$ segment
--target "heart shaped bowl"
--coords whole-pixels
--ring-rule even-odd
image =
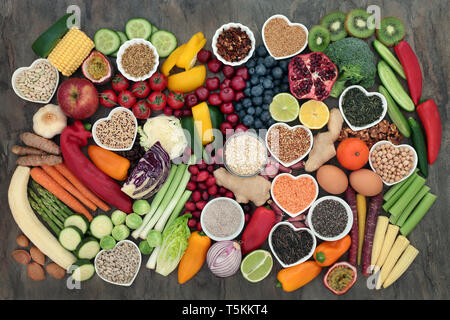
[[[307,216],[307,224],[316,237],[322,240],[327,241],[335,241],[340,239],[347,235],[350,231],[352,227],[353,223],[353,214],[351,209],[347,202],[340,198],[335,196],[325,196],[316,200],[311,206]],[[344,230],[339,234],[334,237],[326,237],[319,234],[314,228],[312,221],[312,217],[314,214],[314,210],[318,204],[325,200],[334,200],[338,202],[343,205],[346,210],[347,216],[347,224]]]
[[[269,151],[271,156],[272,156],[280,163],[285,167],[289,167],[297,163],[303,159],[308,155],[312,148],[313,144],[313,135],[310,129],[302,125],[289,126],[288,124],[282,122],[278,122],[269,127],[266,134],[265,141],[267,150]],[[308,134],[310,138],[310,145],[308,149],[303,155],[296,159],[288,163],[281,161],[275,152],[272,151],[269,146],[268,139],[270,130],[275,127],[280,125],[283,126],[291,130],[293,130],[297,128],[301,128],[305,130]]]
[[[312,231],[310,229],[302,227],[303,228],[298,228],[294,227],[291,223],[286,221],[282,221],[274,225],[271,230],[269,234],[268,241],[271,251],[275,257],[282,266],[284,268],[285,268],[297,265],[309,259],[313,254],[316,248],[317,242],[316,237]],[[297,261],[291,264],[287,264],[282,261],[278,256],[272,245],[272,235],[274,231],[277,228],[282,225],[286,225],[291,228],[294,232],[301,231],[303,230],[307,232],[312,236],[313,242],[312,248],[308,254]]]
[[[271,197],[280,208],[291,217],[295,217],[306,211],[314,203],[318,196],[319,192],[319,188],[316,179],[312,176],[308,174],[304,174],[297,176],[296,177],[288,173],[281,173],[274,178],[272,182],[271,189]],[[295,180],[306,177],[311,179],[313,182],[315,189],[315,194],[313,199],[308,206],[305,207],[301,210],[297,212],[290,212],[287,210],[279,203],[274,195],[274,186],[279,178],[284,176],[288,176]]]
[[[232,22],[223,25],[217,29],[212,39],[212,48],[213,52],[219,61],[226,65],[234,66],[238,66],[246,63],[250,58],[252,56],[255,49],[256,41],[253,33],[247,26],[237,23]],[[232,27],[237,28],[241,28],[245,32],[246,32],[250,39],[251,43],[251,48],[246,57],[239,61],[235,62],[231,62],[226,60],[218,53],[217,48],[217,41],[219,36],[223,30],[227,30]]]
[[[128,287],[132,285],[140,269],[142,261],[142,256],[138,247],[135,243],[129,240],[124,240],[117,242],[115,247],[113,249],[107,250],[101,250],[96,256],[94,260],[94,267],[97,275],[103,280],[111,284]],[[139,258],[139,263],[136,271],[132,279],[127,283],[122,283],[114,282],[105,278],[101,276],[98,270],[97,262],[100,255],[103,252],[111,251],[115,249],[120,243],[129,243],[133,245],[138,254]]]
[[[39,58],[34,61],[29,67],[21,67],[15,70],[15,71],[12,76],[11,81],[12,87],[17,96],[18,96],[22,99],[27,101],[37,103],[48,104],[52,99],[57,90],[59,82],[59,73],[57,69],[52,65],[51,64],[48,59]],[[52,70],[54,70],[56,75],[56,79],[55,86],[51,95],[47,100],[43,101],[38,101],[29,99],[23,96],[20,91],[18,87],[16,82],[19,75],[24,71],[32,69],[36,64],[37,64],[42,62],[46,62],[50,66]]]
[[[123,43],[120,47],[117,53],[117,58],[116,60],[119,71],[129,80],[136,82],[145,80],[151,77],[157,70],[159,63],[159,56],[155,47],[149,41],[142,39],[132,39]],[[146,75],[139,77],[135,77],[129,74],[123,69],[122,62],[122,58],[124,53],[127,48],[137,44],[143,44],[150,48],[153,52],[155,59],[153,68]]]
[[[339,108],[342,115],[345,121],[350,128],[354,131],[359,131],[365,129],[367,129],[379,123],[385,117],[387,110],[387,102],[385,97],[381,94],[377,92],[369,92],[364,88],[361,86],[357,85],[353,85],[346,88],[342,93],[339,98]],[[382,103],[383,111],[378,119],[373,122],[368,124],[364,126],[356,126],[352,125],[346,117],[344,113],[342,103],[343,105],[343,99],[345,95],[349,90],[355,88],[357,88],[364,92],[366,96],[379,96],[382,101]]]
[[[291,23],[289,19],[285,16],[280,14],[275,14],[267,19],[263,25],[261,33],[262,35],[263,42],[267,50],[272,57],[277,60],[280,60],[289,58],[299,54],[306,48],[308,40],[308,34],[309,34],[308,30],[306,26],[300,23]],[[294,53],[289,55],[285,56],[278,57],[273,55],[265,40],[265,33],[264,31],[267,24],[270,20],[274,19],[275,18],[280,18],[286,21],[289,26],[299,26],[304,30],[305,34],[305,43],[301,49]]]
[[[392,183],[391,183],[384,181],[382,177],[380,176],[381,179],[385,185],[390,186],[394,185],[403,181],[413,174],[414,171],[417,166],[418,161],[418,157],[416,152],[414,148],[411,146],[407,144],[395,145],[391,143],[392,142],[386,140],[382,140],[374,144],[371,148],[369,154],[369,164],[371,168],[374,172],[378,174],[374,167],[373,163],[372,162],[372,155],[375,149],[379,146],[383,144],[389,144],[393,146],[395,148],[405,147],[409,150],[413,152],[414,156],[413,164],[411,169],[409,173],[396,182]]]
[[[129,109],[122,107],[117,107],[113,109],[112,109],[108,116],[105,118],[101,118],[96,121],[92,127],[92,135],[94,140],[97,145],[105,149],[112,151],[127,151],[131,149],[134,144],[137,134],[138,123],[136,118],[133,113]],[[135,125],[135,131],[133,140],[129,147],[125,148],[119,148],[117,149],[106,146],[102,144],[97,136],[96,131],[98,124],[103,121],[110,120],[112,116],[113,115],[119,111],[123,111],[128,113],[131,115]]]

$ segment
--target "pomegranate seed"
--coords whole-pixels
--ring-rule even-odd
[[[186,202],[185,206],[186,210],[191,211],[197,210],[196,209],[196,204],[194,202],[190,201]]]
[[[209,187],[205,184],[207,183],[201,182],[199,183],[198,184],[198,189],[201,190],[205,190]]]
[[[193,218],[192,218],[188,220],[188,226],[189,228],[193,228],[197,226],[197,219]]]
[[[199,173],[199,169],[196,166],[192,165],[190,166],[189,166],[188,170],[192,175],[196,175]]]
[[[213,173],[214,171],[214,166],[212,165],[208,165],[207,170],[208,172]]]
[[[218,193],[218,189],[217,185],[213,185],[209,187],[207,191],[209,195],[213,196],[217,194]]]
[[[225,194],[225,197],[232,198],[234,198],[234,196],[233,192],[229,191],[228,190]]]
[[[209,173],[208,171],[200,171],[197,176],[197,181],[200,182],[206,181],[207,177],[208,179]]]
[[[199,190],[195,190],[192,194],[192,196],[191,196],[193,201],[196,202],[201,200],[201,192]]]
[[[197,163],[197,168],[200,170],[204,170],[208,167],[207,166],[206,162],[202,159],[200,163],[198,165]]]
[[[207,63],[209,61],[212,56],[212,55],[211,51],[203,49],[202,49],[198,52],[197,56],[197,60],[202,63]]]
[[[199,219],[201,215],[201,211],[195,210],[197,211],[192,212],[192,216],[197,219]]]
[[[197,231],[201,232],[202,230],[201,222],[199,221],[198,220],[197,224],[196,228],[197,226]]]
[[[190,181],[190,183],[189,181],[186,187],[187,190],[192,191],[193,191],[197,189],[197,186],[195,182]]]
[[[227,191],[227,189],[223,187],[220,187],[219,189],[219,193],[222,195],[226,193]]]
[[[245,219],[245,224],[247,224],[250,220],[251,217],[250,214],[247,213],[244,215]]]
[[[205,207],[207,203],[206,201],[200,201],[196,203],[196,208],[199,210],[203,210],[204,206]]]
[[[208,201],[209,197],[209,193],[207,191],[203,191],[202,194],[202,196],[201,196],[204,201]]]
[[[206,181],[207,182],[205,182],[208,187],[210,187],[216,184],[216,180],[215,177],[211,176],[209,176]]]

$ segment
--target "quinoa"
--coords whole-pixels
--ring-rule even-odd
[[[108,147],[115,149],[124,149],[129,147],[133,142],[134,137],[136,128],[132,115],[124,111],[120,111],[115,113],[111,116],[110,120],[106,120],[99,122],[96,128],[95,132],[96,136],[101,144]]]
[[[238,205],[228,200],[220,199],[213,202],[202,212],[203,218],[203,227],[210,233],[215,236],[219,238],[224,238],[230,236],[236,232],[239,228],[242,222],[242,217]]]
[[[226,143],[224,155],[225,157],[225,163],[228,170],[237,175],[244,176],[249,176],[257,174],[262,168],[267,161],[266,149],[264,145],[256,135],[245,133],[239,133],[229,138]]]
[[[303,128],[299,127],[292,129],[287,128],[281,124],[276,126],[272,127],[268,133],[268,145],[272,153],[278,157],[282,162],[289,163],[296,160],[305,155],[311,145],[311,139],[309,133]]]
[[[122,67],[126,73],[133,77],[139,78],[149,74],[154,67],[156,58],[154,53],[152,49],[148,46],[144,44],[134,44],[125,49],[121,59],[121,63]]]
[[[288,56],[294,54],[303,48],[306,42],[306,34],[303,28],[299,26],[290,26],[284,19],[276,17],[267,22],[264,28],[264,40],[271,54],[276,57]]]

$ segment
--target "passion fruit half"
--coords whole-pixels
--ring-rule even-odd
[[[95,85],[101,85],[105,84],[110,81],[113,75],[113,67],[108,58],[98,51],[94,49],[89,56],[85,60],[82,65],[82,71],[83,75]]]
[[[348,291],[354,284],[357,279],[357,269],[352,265],[347,262],[338,262],[333,265],[327,272],[324,277],[323,281],[325,286],[336,295],[341,295]]]

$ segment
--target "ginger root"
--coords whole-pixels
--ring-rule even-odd
[[[271,182],[258,175],[251,177],[239,177],[230,173],[224,168],[220,168],[214,171],[214,175],[217,185],[225,187],[234,193],[237,202],[242,203],[248,203],[249,201],[253,202],[257,206],[263,206],[270,197]]]

